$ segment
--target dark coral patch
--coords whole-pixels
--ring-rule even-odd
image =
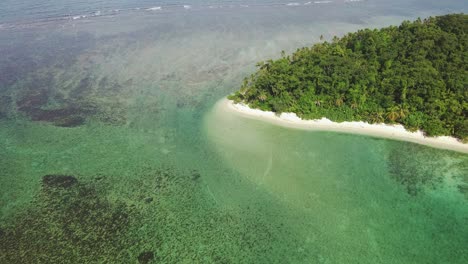
[[[25,113],[29,115],[34,113],[34,111],[47,104],[49,96],[49,92],[48,91],[44,89],[39,89],[41,90],[31,91],[17,102],[18,110]]]
[[[75,177],[66,175],[44,175],[42,179],[42,183],[44,187],[57,188],[68,188],[78,183],[78,181]]]
[[[197,180],[201,177],[201,175],[198,171],[194,170],[193,172],[192,170],[192,180],[196,181]]]
[[[55,126],[64,127],[75,127],[83,125],[86,121],[86,117],[96,113],[96,108],[89,105],[79,105],[76,103],[72,103],[65,101],[61,102],[62,106],[61,108],[51,109],[45,109],[49,99],[49,92],[46,90],[31,91],[16,103],[19,111],[25,114],[33,121],[41,121],[53,123]]]
[[[466,198],[468,199],[468,184],[464,183],[463,184],[459,184],[457,187],[459,192],[463,194],[465,197]]]
[[[395,148],[390,151],[387,161],[389,172],[391,177],[404,187],[409,195],[414,196],[423,193],[428,190],[434,190],[440,187],[443,182],[443,178],[450,166],[445,159],[441,158],[441,153],[437,152],[430,148],[415,144],[395,145]],[[431,160],[431,163],[426,163],[427,160]]]
[[[48,110],[37,109],[37,110],[28,114],[30,115],[32,120],[35,121],[46,121],[51,122],[58,121],[62,119],[77,115],[80,113],[79,109],[78,109],[71,107],[67,107],[69,108],[64,108]]]
[[[154,259],[154,253],[150,251],[144,251],[146,252],[142,252],[138,257],[139,264],[140,263],[145,264],[150,262],[150,261]]]
[[[5,118],[8,116],[9,109],[12,102],[12,100],[10,96],[0,96],[0,119]]]
[[[101,96],[107,98],[110,96],[119,96],[119,94],[126,86],[134,84],[131,78],[123,84],[109,80],[107,77],[101,79],[98,83],[94,77],[90,76],[83,78],[76,84],[70,85],[64,88],[55,83],[50,75],[44,77],[36,77],[15,99],[16,107],[6,107],[10,110],[19,112],[32,121],[47,122],[59,127],[75,127],[83,125],[90,119],[108,124],[119,125],[126,124],[126,106],[116,100],[110,100],[107,102],[95,99]],[[0,114],[5,112],[2,106],[7,104],[2,103],[2,99],[0,96]],[[13,106],[13,102],[9,105]]]
[[[86,114],[81,110],[77,108],[69,107],[71,108],[63,108],[59,109],[47,110],[38,109],[30,115],[33,121],[39,121],[52,122],[55,126],[66,127],[74,127],[79,126],[85,124],[86,119],[82,116]]]
[[[137,242],[128,240],[126,236],[131,222],[136,213],[127,207],[124,203],[108,200],[103,189],[97,189],[95,184],[81,183],[74,176],[58,175],[45,175],[42,180],[42,190],[32,202],[32,206],[21,212],[4,226],[0,235],[0,263],[123,263],[120,254]]]

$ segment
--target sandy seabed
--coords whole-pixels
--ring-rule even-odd
[[[326,118],[314,120],[304,120],[300,118],[294,113],[283,113],[279,115],[269,111],[264,111],[257,109],[253,109],[246,105],[241,103],[234,103],[232,100],[224,99],[218,103],[220,107],[227,111],[233,112],[245,117],[264,121],[286,127],[308,130],[325,131],[333,131],[338,132],[360,134],[411,142],[429,146],[442,149],[447,149],[465,153],[468,153],[468,145],[453,137],[446,136],[432,137],[426,137],[422,131],[411,132],[407,130],[401,125],[377,124],[370,124],[366,122],[334,122]]]

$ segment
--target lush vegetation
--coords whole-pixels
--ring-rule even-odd
[[[299,49],[289,57],[283,53],[281,58],[258,63],[258,71],[245,79],[241,89],[229,98],[238,102],[242,101],[253,107],[278,112],[294,112],[304,119],[315,119],[325,117],[335,121],[353,121],[361,120],[373,123],[400,123],[410,130],[422,129],[428,136],[451,135],[468,141],[468,34],[468,14],[455,14],[417,20],[413,22],[405,21],[399,27],[393,26],[377,30],[364,29],[340,38],[335,37],[332,42],[325,42]]]

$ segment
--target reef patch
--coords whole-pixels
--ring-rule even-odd
[[[0,106],[0,114],[6,111],[19,113],[32,121],[41,122],[46,122],[59,127],[76,127],[81,126],[92,120],[107,124],[118,125],[126,124],[127,105],[119,99],[124,86],[115,81],[111,81],[106,77],[102,78],[100,82],[94,77],[88,75],[65,87],[61,87],[52,77],[52,73],[45,76],[32,76],[30,81],[22,85],[23,89],[19,89],[15,97],[16,108],[3,110],[4,107]],[[115,93],[104,92],[110,89],[118,91]],[[0,104],[4,98],[0,96]],[[124,83],[133,83],[127,81]]]
[[[44,188],[69,188],[78,183],[77,179],[75,177],[66,175],[44,175],[42,179],[42,183]]]
[[[119,255],[128,248],[130,243],[136,243],[126,236],[136,212],[124,203],[107,199],[105,191],[90,183],[82,183],[76,177],[67,175],[45,175],[42,179],[42,189],[29,207],[20,213],[4,226],[0,227],[3,233],[0,237],[0,262],[5,263],[69,263],[118,262]]]
[[[146,252],[142,252],[138,257],[138,262],[142,264],[146,264],[153,260],[154,258],[154,253],[150,251],[144,251]]]
[[[12,100],[10,96],[0,96],[0,119],[5,119],[8,117],[9,109],[12,103]]]
[[[451,153],[448,152],[442,153],[426,147],[415,144],[406,144],[403,146],[399,144],[397,149],[392,149],[389,154],[388,159],[388,167],[390,175],[393,179],[404,187],[409,195],[414,196],[424,193],[425,191],[438,189],[443,183],[445,178],[449,177],[461,182],[458,186],[458,191],[464,194],[464,189],[466,178],[465,173],[462,172],[454,173],[455,164],[462,166],[459,162],[452,158]],[[427,163],[427,160],[432,160],[432,163]]]

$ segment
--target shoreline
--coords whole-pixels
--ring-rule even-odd
[[[468,144],[463,143],[457,139],[449,136],[429,137],[424,136],[422,131],[411,132],[405,129],[402,125],[376,124],[371,124],[362,121],[342,122],[334,122],[326,118],[315,120],[304,120],[300,118],[294,113],[283,113],[279,116],[272,112],[253,109],[244,104],[236,104],[231,100],[224,98],[218,104],[225,109],[242,116],[249,118],[268,122],[277,125],[290,128],[315,131],[329,131],[365,135],[415,143],[441,149],[446,149],[464,153],[468,153]]]

